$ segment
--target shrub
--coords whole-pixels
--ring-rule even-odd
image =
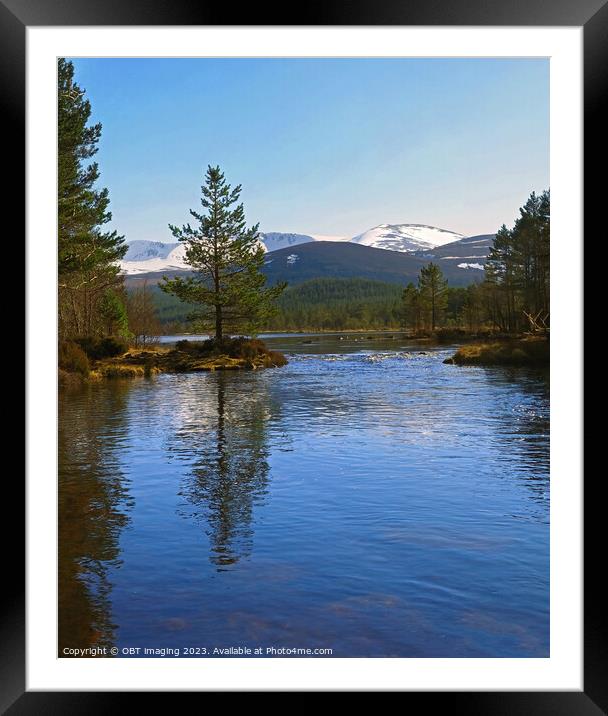
[[[447,343],[462,340],[467,334],[465,330],[460,328],[440,328],[435,331],[435,336],[436,340],[440,343]]]
[[[58,363],[60,368],[70,373],[77,373],[84,376],[88,376],[90,369],[89,361],[87,355],[78,344],[72,341],[60,341],[58,353]]]
[[[88,379],[88,376],[84,376],[78,373],[70,372],[58,367],[58,384],[60,389],[64,389],[71,390],[81,388]]]
[[[213,340],[199,341],[191,341],[187,339],[183,339],[176,342],[175,346],[176,350],[183,352],[199,354],[203,354],[211,352],[211,351]]]
[[[285,355],[278,351],[268,350],[267,354],[264,357],[264,367],[280,367],[285,365],[288,363],[287,359]]]
[[[100,375],[106,378],[132,378],[134,377],[150,375],[150,370],[147,370],[145,366],[122,364],[118,364],[114,365],[103,365],[100,370]]]
[[[268,367],[285,365],[287,361],[282,353],[270,350],[262,340],[242,337],[226,338],[219,342],[214,339],[209,339],[205,341],[195,341],[181,340],[176,343],[176,349],[182,352],[207,357],[225,355],[231,358],[243,359],[253,361],[259,358],[263,358],[263,364]]]
[[[128,343],[122,338],[113,336],[101,337],[86,336],[84,337],[76,338],[75,341],[85,352],[90,359],[96,360],[113,357],[126,353],[128,349]]]

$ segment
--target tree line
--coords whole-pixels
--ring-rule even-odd
[[[485,266],[485,281],[467,287],[458,294],[462,302],[457,311],[459,327],[469,330],[489,329],[507,333],[526,331],[548,331],[550,323],[549,279],[550,275],[550,194],[548,190],[538,195],[532,192],[510,230],[503,224],[496,235]],[[446,324],[454,326],[454,311],[447,313],[450,290],[439,266],[431,262],[420,270],[417,286],[411,282],[405,287],[402,295],[404,327],[416,332],[423,330],[433,331]]]
[[[520,214],[510,230],[503,224],[497,233],[486,264],[486,284],[484,297],[484,308],[488,319],[501,330],[514,332],[525,329],[548,329],[550,324],[550,192],[546,190],[539,195],[533,192],[520,210]]]
[[[404,317],[404,308],[402,299],[403,287],[397,284],[362,278],[316,278],[287,288],[276,302],[276,314],[262,326],[264,331],[336,331],[361,329],[368,330],[413,330]],[[164,293],[156,286],[150,287],[164,333],[180,333],[192,330],[187,318],[192,308],[173,297]],[[470,288],[447,286],[447,304],[441,315],[440,327],[462,327],[467,324],[464,309]],[[421,324],[420,330],[425,331]]]

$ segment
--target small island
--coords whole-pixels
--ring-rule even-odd
[[[197,224],[170,227],[172,233],[184,246],[185,261],[192,273],[185,278],[164,276],[159,286],[162,292],[175,296],[192,310],[187,318],[193,327],[203,330],[213,329],[213,338],[203,341],[179,341],[174,348],[141,349],[137,344],[141,336],[131,331],[128,313],[118,291],[107,291],[98,298],[95,311],[101,328],[106,335],[93,335],[89,329],[84,336],[74,336],[64,329],[60,334],[59,355],[59,387],[74,387],[84,382],[112,378],[148,377],[158,373],[176,373],[280,367],[288,362],[283,354],[269,349],[256,335],[261,325],[276,312],[276,300],[287,286],[284,281],[268,287],[262,270],[266,252],[259,239],[259,225],[246,227],[243,204],[238,203],[242,186],[230,187],[219,167],[208,166],[201,192],[201,205],[206,212],[189,211]],[[153,310],[145,290],[131,299],[132,311],[143,325],[153,320]],[[105,237],[113,249],[109,258],[120,258],[126,249],[114,232]],[[66,306],[65,315],[72,313],[72,329],[79,331],[83,322],[71,294],[71,304]],[[119,267],[111,261],[103,265],[110,284],[120,285]],[[93,316],[89,306],[89,317],[84,323],[91,329]]]
[[[162,373],[183,373],[222,370],[254,370],[262,368],[279,367],[287,364],[287,359],[281,352],[269,349],[261,339],[238,337],[224,339],[220,342],[214,339],[199,341],[180,340],[172,347],[130,348],[125,344],[114,339],[91,340],[83,339],[60,344],[59,385],[66,388],[79,386],[86,382],[93,382],[105,379],[147,377]]]
[[[540,368],[549,366],[550,348],[549,336],[541,335],[537,336],[531,335],[518,338],[506,338],[466,344],[458,348],[454,355],[444,360],[445,364],[482,366],[523,366]]]

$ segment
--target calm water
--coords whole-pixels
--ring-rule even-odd
[[[275,345],[291,352],[288,367],[256,372],[164,375],[148,380],[116,381],[61,396],[59,493],[60,543],[60,648],[98,646],[166,648],[263,647],[331,648],[335,657],[536,657],[549,656],[549,386],[543,376],[522,370],[463,368],[441,363],[452,351],[402,345],[400,339],[313,337],[275,338]]]

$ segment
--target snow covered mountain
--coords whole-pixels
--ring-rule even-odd
[[[312,242],[341,242],[361,244],[365,246],[393,251],[409,253],[425,251],[459,241],[466,237],[458,233],[435,227],[418,224],[382,224],[352,238],[340,235],[312,235],[293,233],[276,232],[260,233],[260,242],[268,253]],[[122,271],[129,275],[187,268],[184,259],[184,247],[178,243],[167,243],[139,240],[130,243],[128,252],[121,264]]]
[[[352,242],[367,246],[395,251],[406,252],[425,250],[463,239],[463,235],[455,232],[430,226],[417,224],[400,224],[396,225],[382,224],[352,238]]]
[[[311,242],[315,240],[314,236],[292,233],[268,232],[270,233],[261,233],[260,238],[266,249],[269,252],[289,247],[295,245]]]
[[[166,243],[141,240],[131,242],[125,258],[120,263],[120,267],[123,272],[128,275],[141,274],[151,272],[185,270],[190,268],[185,262],[185,245],[179,242],[175,243]],[[267,250],[265,244],[260,240],[261,245]]]
[[[120,263],[121,270],[128,275],[139,274],[158,271],[184,270],[189,268],[184,261],[185,249],[185,245],[178,243],[161,245],[168,248],[168,250],[161,249],[158,253],[147,258],[141,258],[144,248],[137,253],[138,259],[128,259],[129,251],[126,256]],[[162,242],[147,242],[142,240],[134,243],[155,245]]]
[[[128,244],[128,249],[123,261],[144,261],[155,258],[167,258],[171,251],[177,247],[180,243],[166,243],[158,241],[140,240],[134,240]]]

